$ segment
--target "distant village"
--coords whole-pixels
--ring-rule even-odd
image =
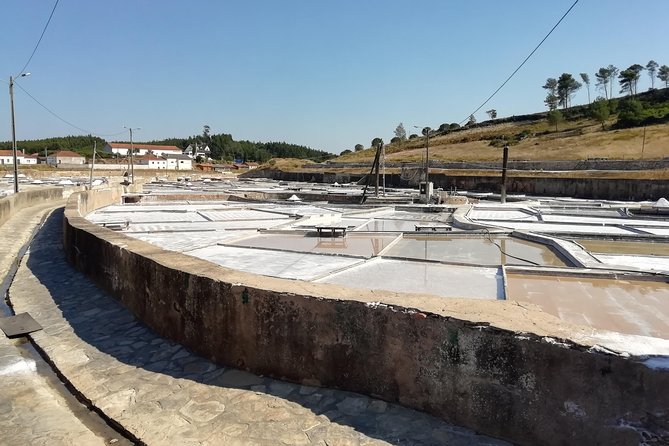
[[[173,170],[228,171],[247,170],[258,168],[258,164],[253,162],[219,163],[212,163],[210,148],[205,144],[191,144],[184,150],[172,145],[132,144],[132,155],[130,143],[121,143],[111,142],[104,145],[102,152],[113,156],[96,159],[95,164],[103,164],[105,169],[113,169],[122,170],[130,167],[131,162],[134,169]],[[18,150],[16,156],[18,165],[33,165],[44,164],[59,168],[73,168],[89,166],[86,157],[74,152],[65,150],[45,155],[41,155],[37,153],[26,154]],[[12,150],[0,150],[0,165],[14,165],[14,156]]]

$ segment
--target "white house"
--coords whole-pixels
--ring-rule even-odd
[[[11,150],[0,150],[0,165],[6,165],[8,164],[13,165],[14,162],[13,157],[13,151]],[[23,156],[23,154],[19,151],[17,151],[17,160],[19,164],[22,164]]]
[[[194,159],[200,156],[206,159],[210,159],[211,151],[208,145],[204,144],[200,144],[196,143],[195,145],[191,144],[184,150],[183,154],[186,155],[192,159]]]
[[[167,160],[161,157],[156,156],[151,154],[149,154],[136,158],[135,162],[139,165],[143,165],[148,166],[149,169],[167,169]]]
[[[133,144],[134,154],[140,156],[147,155],[149,152],[156,156],[160,156],[166,154],[182,154],[182,150],[175,146],[147,144]],[[129,154],[130,150],[130,143],[119,143],[114,142],[105,144],[102,152],[117,154],[125,156]]]
[[[168,154],[163,156],[167,163],[167,170],[192,170],[193,166],[192,164],[192,160],[189,156],[182,154],[176,155],[172,154]]]
[[[47,164],[52,166],[56,166],[62,164],[67,164],[82,165],[86,163],[85,157],[74,152],[70,151],[60,151],[53,154],[47,156]]]
[[[34,154],[25,155],[22,161],[20,161],[20,164],[33,165],[39,164],[38,163],[38,154],[36,153],[32,153]]]

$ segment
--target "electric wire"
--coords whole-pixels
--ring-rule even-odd
[[[547,39],[566,17],[576,5],[580,0],[575,0],[571,6],[551,29],[546,35],[532,51],[523,61],[499,87],[477,108],[464,119],[460,122],[460,126],[469,119],[469,116],[472,116],[487,104],[516,74],[542,45]]]
[[[86,134],[93,136],[101,137],[116,136],[127,132],[125,130],[116,133],[106,134],[101,134],[89,131],[78,126],[66,120],[50,109],[43,104],[18,83],[13,84],[23,91],[29,97],[40,106],[52,115],[64,123]]]
[[[59,0],[56,0],[49,17],[46,23],[38,41],[29,58],[19,73],[16,77],[18,77],[25,73],[25,71],[31,61],[37,50],[42,40],[49,25],[57,7],[59,3]]]
[[[100,137],[109,136],[116,136],[125,133],[125,130],[117,133],[109,134],[97,134],[77,126],[66,120],[50,109],[43,104],[33,96],[18,83],[13,84],[18,87],[34,101],[48,112],[61,121],[70,126],[80,131],[91,135]],[[18,75],[14,76],[17,78],[24,74],[25,74],[27,68],[37,51],[40,45],[52,19],[56,10],[60,0],[56,0],[47,21],[35,46],[30,56],[20,71]]]
[[[507,257],[515,259],[520,261],[529,263],[535,266],[540,266],[540,264],[533,261],[512,255],[504,251],[501,246],[492,239],[490,232],[486,227],[484,231],[489,242],[493,244],[497,247],[501,254],[502,254]]]

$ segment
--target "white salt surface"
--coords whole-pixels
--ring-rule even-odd
[[[567,234],[571,233],[580,234],[595,234],[618,235],[630,235],[635,233],[626,229],[613,226],[590,226],[574,224],[564,224],[536,223],[536,224],[520,222],[498,221],[489,221],[487,222],[496,226],[522,231],[553,233],[563,233]]]
[[[660,338],[636,335],[608,331],[598,330],[587,336],[587,340],[583,340],[576,336],[572,340],[580,344],[579,340],[588,345],[594,340],[596,344],[614,352],[626,355],[637,356],[652,356],[657,355],[669,357],[669,340]]]
[[[615,225],[638,226],[657,226],[669,228],[669,222],[665,222],[658,220],[648,220],[625,218],[605,218],[585,216],[548,215],[544,215],[543,218],[544,222],[549,223],[573,223],[591,225]]]
[[[254,232],[258,229],[267,229],[295,221],[294,219],[280,219],[276,220],[240,221],[231,221],[211,222],[207,221],[195,222],[179,222],[133,223],[124,233],[132,236],[132,233],[147,232],[198,232],[222,230],[253,230]]]
[[[643,228],[644,231],[654,235],[665,236],[669,236],[669,228],[665,229],[661,228]]]
[[[246,209],[232,209],[228,210],[201,210],[197,213],[206,219],[212,221],[231,221],[275,219],[283,217],[275,213],[254,210]]]
[[[144,233],[126,234],[135,238],[146,241],[167,250],[179,252],[185,252],[202,248],[216,245],[220,243],[238,239],[247,236],[255,235],[258,232],[254,231],[217,231],[195,232],[184,232],[172,233],[168,232],[152,233]]]
[[[362,261],[357,258],[279,251],[249,248],[243,248],[224,246],[211,246],[187,252],[188,255],[204,259],[229,268],[267,276],[292,279],[311,280],[315,278],[342,268],[349,267]]]
[[[203,222],[207,220],[195,212],[155,211],[131,211],[127,212],[99,213],[90,213],[87,217],[91,222],[100,224],[109,222],[126,221],[133,223],[183,222]]]
[[[412,293],[428,294],[446,297],[460,297],[478,299],[502,299],[504,295],[502,274],[500,268],[469,267],[376,258],[365,263],[321,279],[316,282],[344,285],[353,287]]]
[[[653,204],[653,208],[654,207],[662,208],[669,207],[669,200],[668,200],[663,197]]]
[[[502,209],[495,210],[487,209],[477,209],[475,208],[469,212],[468,217],[475,220],[513,220],[538,221],[538,217],[523,211],[511,209],[506,210]]]
[[[669,271],[669,257],[634,255],[623,255],[601,254],[593,254],[594,257],[604,264],[617,266],[637,268],[652,271]]]

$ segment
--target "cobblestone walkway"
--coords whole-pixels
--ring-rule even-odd
[[[84,407],[63,397],[56,389],[61,384],[57,382],[50,382],[48,373],[40,373],[39,367],[48,367],[41,361],[30,354],[25,338],[8,340],[0,330],[0,444],[16,446],[23,445],[102,445],[115,438],[103,438],[89,429],[76,414],[87,411]],[[32,232],[46,212],[59,204],[52,202],[20,210],[0,228],[0,274],[3,280],[14,263],[21,248],[29,239]]]
[[[1,281],[5,276],[10,268],[15,262],[20,249],[28,240],[34,229],[39,223],[47,211],[56,207],[60,204],[65,203],[64,202],[50,202],[23,209],[13,214],[11,218],[2,225],[0,225],[0,269]]]
[[[231,368],[220,367],[157,335],[134,318],[118,303],[66,263],[61,250],[62,209],[50,217],[36,238],[11,287],[10,298],[17,312],[28,311],[45,329],[33,334],[33,339],[79,392],[138,439],[150,445],[386,445],[502,445],[507,443],[481,436],[467,430],[451,426],[425,414],[353,393],[297,385],[254,375]]]

